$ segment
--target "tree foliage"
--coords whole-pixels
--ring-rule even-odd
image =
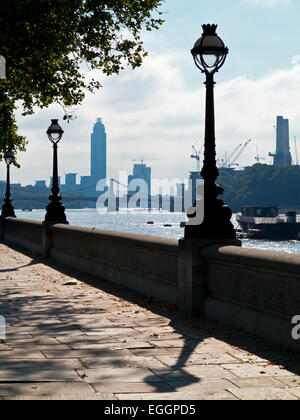
[[[17,148],[25,146],[24,139],[16,135],[13,113],[16,102],[22,104],[24,114],[32,113],[35,106],[43,108],[55,102],[59,103],[65,108],[81,103],[87,90],[93,91],[101,87],[99,81],[86,79],[83,70],[87,68],[100,70],[106,75],[118,74],[125,66],[138,67],[146,55],[141,38],[141,33],[144,29],[149,31],[159,28],[162,23],[160,7],[164,0],[9,0],[0,2],[0,55],[5,57],[7,65],[7,79],[0,82],[1,103],[7,104],[0,109],[7,114],[4,119],[9,120],[13,135],[9,140]],[[0,152],[9,146],[7,133],[3,133],[4,125],[0,125]],[[4,124],[1,118],[0,123]]]
[[[251,205],[275,205],[286,208],[295,207],[300,207],[300,166],[277,167],[268,165],[257,164],[253,166],[245,168],[245,170],[232,175],[228,174],[224,174],[219,177],[218,182],[224,186],[224,202],[231,207],[234,212],[238,212],[242,206]]]

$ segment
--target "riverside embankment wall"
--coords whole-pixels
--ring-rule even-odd
[[[227,324],[265,338],[294,350],[300,351],[300,341],[292,339],[292,318],[300,313],[300,256],[250,249],[242,249],[237,242],[222,244],[208,242],[173,240],[147,236],[60,225],[47,226],[40,222],[17,219],[7,219],[0,222],[0,231],[3,241],[37,252],[62,264],[80,271],[134,290],[146,296],[150,296],[171,303],[177,303],[180,310]]]

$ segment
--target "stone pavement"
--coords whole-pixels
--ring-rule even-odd
[[[172,306],[143,298],[123,288],[53,265],[33,254],[24,254],[0,243],[0,315],[7,319],[7,339],[0,341],[0,399],[68,399],[131,400],[221,400],[268,399],[293,400],[300,399],[300,355],[285,351],[265,341],[220,325],[180,314]],[[77,279],[77,285],[64,284]]]

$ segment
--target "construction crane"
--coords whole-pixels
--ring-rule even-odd
[[[225,161],[223,163],[224,167],[226,167],[230,164],[231,161],[232,163],[232,157],[237,153],[240,148],[241,146],[242,148],[242,144],[239,144],[229,156],[225,158]],[[228,166],[228,168],[229,167],[231,166]]]
[[[154,158],[152,159],[144,159],[142,156],[141,159],[132,159],[132,162],[141,162],[139,163],[144,164],[147,160],[147,162],[154,161],[163,160],[161,159]]]
[[[256,152],[255,161],[256,159],[257,163],[260,163],[261,160],[266,160],[266,158],[261,157],[258,152],[258,148],[256,145]]]
[[[245,142],[245,143],[241,149],[239,148],[237,153],[232,157],[230,163],[229,161],[228,166],[229,168],[234,165],[238,165],[239,164],[235,163],[239,158],[245,150],[252,140],[250,138],[249,140]]]
[[[191,157],[192,159],[196,159],[197,163],[197,170],[199,173],[200,169],[200,159],[202,151],[204,147],[204,144],[202,147],[200,150],[201,151],[197,151],[194,145],[192,147],[194,152],[194,156],[192,153]]]

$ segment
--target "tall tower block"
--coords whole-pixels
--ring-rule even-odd
[[[107,137],[104,125],[101,118],[97,118],[96,122],[94,125],[93,132],[91,135],[91,181],[93,185],[97,184],[99,180],[106,179],[107,175]]]
[[[277,128],[276,135],[277,139],[276,141],[277,145],[276,150],[276,154],[274,158],[274,166],[291,166],[292,160],[290,151],[289,128],[289,120],[285,119],[281,116],[277,116]]]

